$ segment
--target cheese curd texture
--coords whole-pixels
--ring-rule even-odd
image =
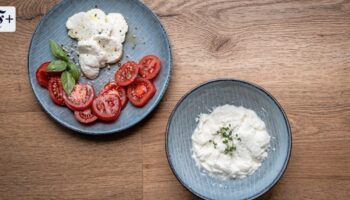
[[[208,114],[202,114],[197,118],[198,124],[192,136],[192,156],[198,166],[204,169],[212,176],[224,179],[233,178],[243,178],[254,173],[261,165],[263,160],[268,156],[267,152],[270,142],[270,137],[266,129],[265,124],[257,115],[254,111],[242,107],[238,107],[231,105],[224,105],[214,109],[212,113]],[[226,147],[220,134],[215,134],[220,128],[229,126],[232,127],[233,141],[236,148],[231,155],[225,153],[225,149]],[[213,140],[216,145],[214,147]]]
[[[78,40],[77,48],[79,55],[79,61],[82,71],[87,78],[94,79],[98,76],[100,68],[102,68],[110,64],[118,62],[121,58],[123,51],[123,44],[125,40],[126,34],[128,31],[128,25],[123,16],[119,13],[111,13],[107,15],[100,9],[92,9],[87,12],[81,12],[74,15],[69,18],[66,23],[66,26],[68,30],[68,35],[73,38]]]

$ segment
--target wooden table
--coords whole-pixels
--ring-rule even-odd
[[[17,33],[0,33],[0,185],[0,199],[196,199],[193,195],[181,186],[169,168],[165,153],[165,129],[170,113],[182,95],[195,86],[205,81],[221,77],[233,77],[257,83],[272,93],[285,108],[292,126],[293,136],[293,147],[291,159],[287,170],[280,182],[262,199],[350,199],[350,14],[350,2],[333,0],[297,1],[257,0],[253,1],[239,0],[235,1],[221,0],[216,1],[186,0],[145,0],[146,4],[156,12],[165,26],[171,40],[174,59],[173,74],[167,93],[158,107],[149,118],[136,127],[120,135],[97,137],[82,136],[66,129],[54,122],[41,108],[36,100],[29,84],[27,72],[27,51],[32,34],[41,17],[59,0],[0,0],[0,5],[13,5],[17,7]]]

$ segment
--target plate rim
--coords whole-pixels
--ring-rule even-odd
[[[286,113],[281,105],[273,95],[262,87],[254,83],[247,81],[239,79],[233,78],[219,78],[203,82],[198,85],[194,87],[184,94],[176,104],[169,117],[166,128],[165,144],[166,156],[170,167],[172,172],[175,176],[178,181],[190,192],[196,196],[203,199],[208,200],[212,200],[212,199],[201,194],[195,191],[181,179],[174,168],[173,164],[170,158],[171,156],[168,149],[168,137],[169,133],[170,123],[175,113],[180,105],[189,95],[197,90],[202,87],[212,83],[225,81],[233,82],[237,82],[245,84],[253,87],[261,91],[271,98],[276,105],[282,113],[287,128],[288,136],[288,144],[289,148],[288,149],[287,156],[284,161],[282,169],[278,174],[274,180],[266,187],[258,193],[256,195],[248,197],[248,199],[255,199],[261,196],[267,192],[274,187],[284,174],[286,170],[290,160],[292,148],[292,133],[290,124]]]
[[[33,42],[34,35],[38,32],[38,29],[44,21],[48,19],[51,14],[70,0],[62,0],[55,5],[41,18],[34,31],[32,35],[28,49],[27,60],[27,71],[29,79],[30,86],[34,94],[35,98],[40,105],[40,106],[50,117],[52,119],[57,122],[64,127],[75,132],[86,135],[105,135],[116,134],[124,131],[138,124],[151,114],[158,105],[163,98],[168,88],[172,74],[173,62],[173,55],[170,42],[169,37],[160,19],[147,5],[142,2],[138,0],[133,0],[133,1],[146,9],[158,22],[165,37],[166,46],[168,47],[169,55],[168,60],[169,58],[169,74],[164,86],[164,90],[159,95],[159,97],[149,109],[139,120],[134,122],[127,126],[117,129],[106,131],[95,131],[83,130],[75,127],[60,120],[59,117],[55,117],[52,113],[45,109],[42,103],[39,99],[34,89],[32,82],[35,77],[31,77],[29,70],[30,66],[30,62],[29,58],[31,53]]]

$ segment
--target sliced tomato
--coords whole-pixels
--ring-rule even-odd
[[[160,59],[156,56],[152,55],[148,55],[141,59],[141,60],[139,63],[139,68],[140,66],[139,72],[140,76],[149,80],[151,80],[155,78],[159,73],[161,68],[161,63]]]
[[[95,115],[101,120],[106,122],[115,121],[119,116],[121,109],[121,104],[120,100],[118,96],[114,94],[106,94],[104,95],[98,96],[93,102],[92,106],[92,110]]]
[[[58,105],[65,105],[64,98],[64,92],[63,87],[61,83],[61,81],[59,77],[51,77],[49,81],[48,82],[48,86],[49,94],[53,102]]]
[[[117,84],[120,86],[126,86],[131,84],[136,78],[138,74],[139,70],[139,65],[136,63],[132,61],[128,61],[128,62],[122,65],[118,70],[115,75],[115,79]]]
[[[36,78],[40,86],[41,85],[43,87],[47,88],[48,86],[48,85],[50,78],[47,72],[46,73],[46,69],[50,63],[51,62],[46,62],[42,64],[41,64],[39,68],[37,69],[36,74]]]
[[[74,111],[74,115],[76,119],[80,122],[84,124],[89,124],[94,122],[98,119],[97,116],[95,116],[92,112],[90,108],[87,109],[83,111]]]
[[[128,86],[127,93],[127,95],[129,99],[132,104],[138,107],[142,107],[153,97],[156,92],[156,89],[152,82],[151,82],[147,79],[141,78],[137,78],[132,84]]]
[[[94,90],[92,86],[88,84],[76,84],[73,89],[70,95],[68,96],[65,92],[63,97],[65,104],[72,110],[77,111],[81,111],[85,110],[90,107],[93,101],[95,95],[94,94]]]
[[[47,88],[48,87],[48,83],[51,77],[60,76],[61,72],[46,72],[46,69],[50,63],[51,62],[46,62],[42,64],[41,64],[37,70],[36,73],[36,78],[40,86]]]
[[[120,86],[116,84],[117,83],[113,81],[108,83],[107,83],[101,91],[100,91],[99,95],[110,94],[117,94],[120,99],[122,107],[123,109],[126,106],[128,99],[127,100],[126,90],[125,88]]]

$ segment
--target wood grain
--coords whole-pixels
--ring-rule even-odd
[[[173,76],[167,93],[155,112],[139,126],[119,136],[99,137],[90,137],[80,136],[59,126],[43,112],[34,97],[29,84],[26,67],[27,51],[31,36],[40,19],[59,0],[0,0],[0,5],[13,5],[17,7],[17,33],[0,33],[1,52],[0,57],[0,155],[0,199],[192,199],[196,198],[182,187],[171,172],[166,159],[164,144],[166,123],[172,109],[183,94],[201,82],[220,77],[233,77],[257,83],[272,93],[284,107],[292,125],[293,137],[292,157],[286,173],[278,184],[261,199],[350,199],[350,19],[350,1],[342,0],[266,0],[238,1],[218,0],[203,1],[197,0],[145,0],[146,4],[158,14],[169,35],[174,56]]]

